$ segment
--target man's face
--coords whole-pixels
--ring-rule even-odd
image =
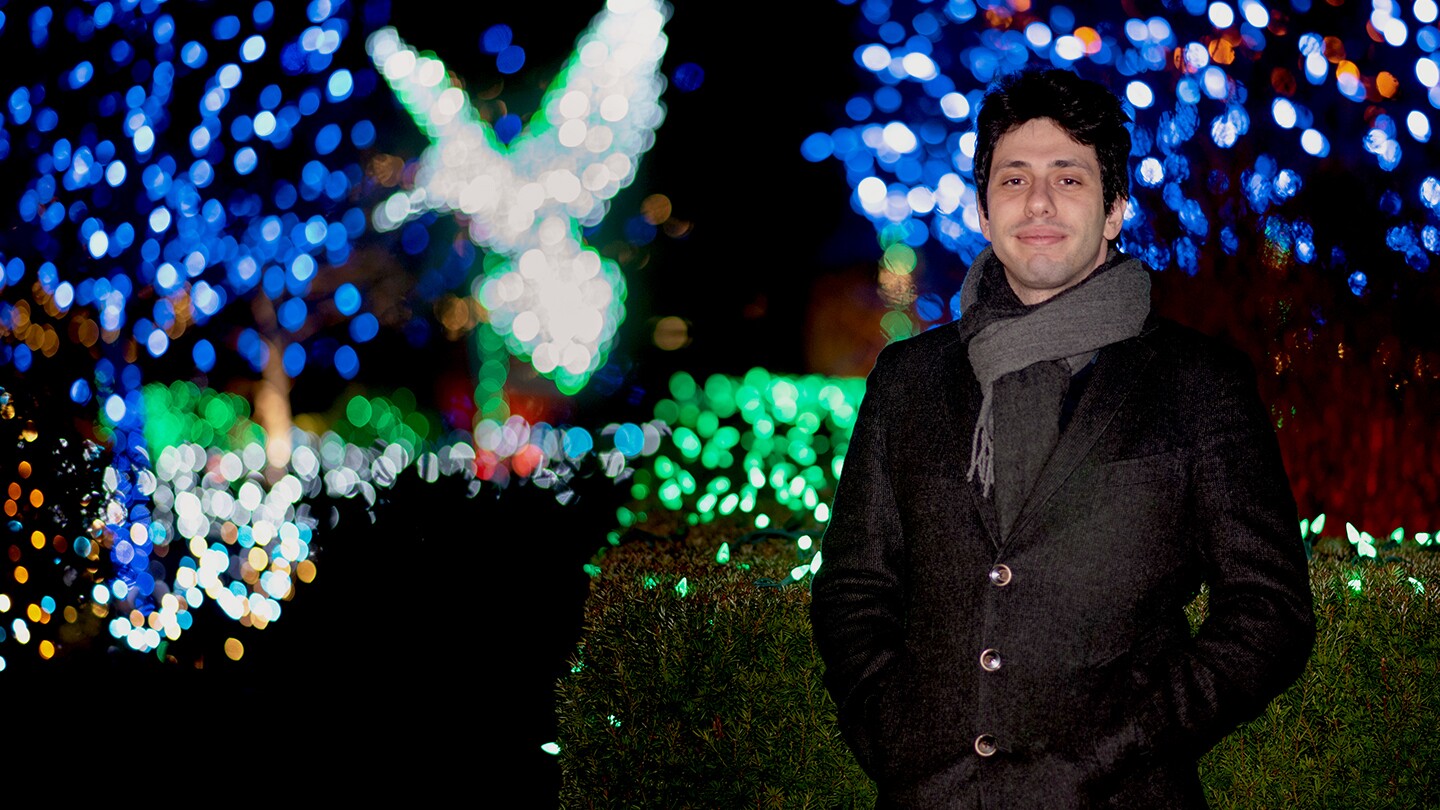
[[[990,241],[1015,294],[1025,304],[1037,304],[1082,281],[1105,260],[1109,241],[1120,233],[1124,211],[1123,199],[1107,212],[1104,203],[1099,163],[1094,147],[1078,144],[1050,118],[1031,119],[1000,137],[993,151],[988,186],[988,214],[980,214],[981,231]]]

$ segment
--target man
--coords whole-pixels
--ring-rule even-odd
[[[991,241],[964,279],[960,320],[886,348],[869,378],[813,585],[812,620],[842,730],[862,767],[877,781],[882,807],[1205,807],[1196,760],[1236,725],[1253,717],[1300,674],[1314,639],[1311,595],[1293,499],[1251,365],[1240,353],[1150,313],[1148,270],[1114,249],[1128,197],[1128,123],[1118,100],[1103,88],[1061,70],[1007,75],[988,93],[979,112],[975,168],[983,232]],[[1193,638],[1183,611],[1204,582],[1209,588],[1208,616]]]

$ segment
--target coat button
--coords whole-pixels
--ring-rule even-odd
[[[1008,566],[1004,564],[997,564],[989,571],[988,576],[991,583],[998,587],[1003,587],[1009,584],[1012,579],[1012,573]]]
[[[989,757],[994,755],[998,750],[995,739],[992,735],[986,734],[981,734],[974,740],[974,748],[977,754],[983,757]]]
[[[991,672],[999,670],[1002,665],[1001,659],[998,651],[988,648],[981,652],[979,659],[981,667],[985,670]]]

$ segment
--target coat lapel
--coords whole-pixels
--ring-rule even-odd
[[[1053,452],[1041,471],[1008,536],[1001,540],[1001,548],[1020,534],[1084,460],[1139,380],[1142,372],[1154,354],[1143,333],[1135,338],[1118,343],[1101,350],[1091,379],[1084,391],[1068,426],[1061,435]]]

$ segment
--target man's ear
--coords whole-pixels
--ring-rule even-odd
[[[1118,237],[1123,227],[1125,213],[1128,206],[1128,199],[1122,196],[1116,200],[1107,214],[1103,232],[1107,241],[1112,241]]]
[[[990,224],[988,216],[985,212],[983,207],[979,207],[979,223],[982,234],[987,240],[991,240]]]

